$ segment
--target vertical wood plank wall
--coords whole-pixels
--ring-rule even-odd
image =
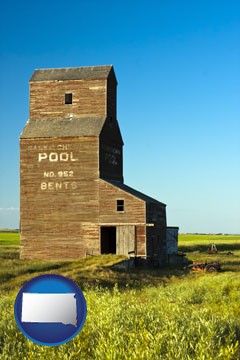
[[[116,249],[116,253],[122,255],[129,256],[129,252],[135,253],[135,226],[133,225],[118,225],[117,228],[116,243],[117,247]]]

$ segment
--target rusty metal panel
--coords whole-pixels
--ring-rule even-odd
[[[124,255],[128,256],[130,251],[130,253],[134,253],[135,251],[135,226],[129,225],[124,225],[120,226],[117,226],[117,238],[116,249],[116,253],[120,255]]]

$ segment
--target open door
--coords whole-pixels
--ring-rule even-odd
[[[102,226],[101,229],[101,254],[116,254],[116,227],[113,226],[109,227]]]

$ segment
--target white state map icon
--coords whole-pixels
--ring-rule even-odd
[[[76,293],[32,293],[22,292],[22,312],[21,321],[24,322],[51,323],[62,323],[66,325],[70,324],[76,327],[77,325],[77,316]]]

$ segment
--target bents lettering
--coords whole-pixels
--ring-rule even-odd
[[[40,190],[53,190],[51,191],[58,190],[76,190],[78,186],[77,187],[77,182],[72,182],[64,181],[62,182],[41,182],[40,188],[42,189]]]

